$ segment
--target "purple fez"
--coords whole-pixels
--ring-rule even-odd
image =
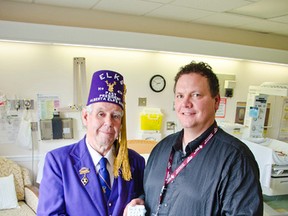
[[[124,108],[124,93],[125,95],[124,81],[123,76],[119,73],[114,71],[106,70],[101,70],[94,73],[92,79],[91,83],[89,96],[88,99],[87,106],[93,103],[100,102],[106,102],[113,103],[120,106],[123,110]]]

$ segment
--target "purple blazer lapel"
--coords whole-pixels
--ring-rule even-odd
[[[75,148],[71,154],[71,156],[75,158],[75,163],[74,168],[78,175],[79,180],[84,189],[91,198],[92,201],[98,210],[102,215],[106,215],[108,214],[106,206],[107,205],[104,196],[102,192],[100,183],[96,173],[96,170],[91,157],[84,141],[82,143]]]

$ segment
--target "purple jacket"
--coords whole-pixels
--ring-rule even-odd
[[[134,151],[129,149],[129,158],[132,175],[132,180],[128,181],[123,180],[120,176],[114,180],[109,200],[106,202],[103,194],[101,188],[92,159],[90,155],[85,142],[85,137],[78,142],[72,145],[66,146],[53,150],[46,155],[43,173],[43,177],[40,185],[39,196],[39,202],[37,212],[37,216],[48,215],[73,215],[77,216],[81,215],[86,216],[90,215],[97,216],[105,216],[109,215],[116,216],[122,216],[125,207],[131,199],[138,197],[143,191],[143,175],[145,164],[144,158]],[[79,172],[84,167],[90,170],[86,175],[88,182],[85,186],[80,180],[85,176]]]

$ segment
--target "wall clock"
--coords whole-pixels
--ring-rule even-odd
[[[165,89],[166,85],[166,81],[164,77],[160,75],[155,75],[151,77],[150,82],[150,88],[155,92],[161,92]]]

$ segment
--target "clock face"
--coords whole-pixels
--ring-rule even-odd
[[[160,92],[164,90],[166,86],[166,81],[164,77],[160,75],[154,75],[150,80],[150,88],[155,92]]]

